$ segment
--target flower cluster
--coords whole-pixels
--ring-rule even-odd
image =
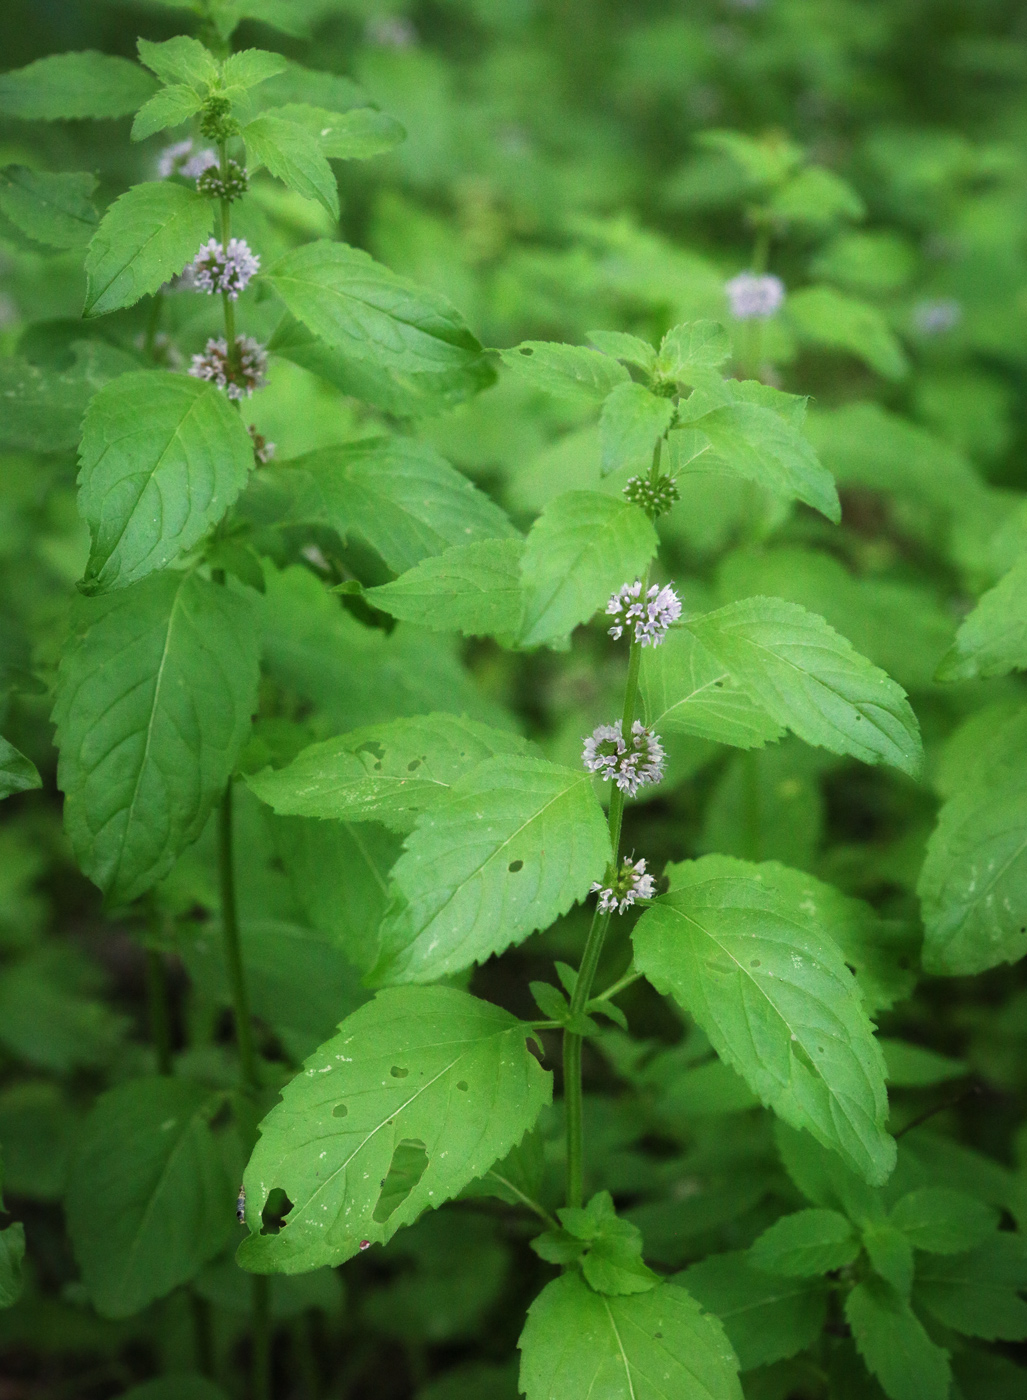
[[[643,598],[641,581],[636,580],[633,584],[626,584],[609,599],[605,612],[615,620],[609,630],[609,635],[617,640],[626,632],[633,632],[633,640],[644,646],[660,644],[669,626],[681,616],[682,605],[675,591],[668,585],[661,588],[653,584]]]
[[[199,251],[190,266],[193,287],[209,294],[224,292],[231,300],[236,300],[260,267],[259,255],[253,254],[245,240],[230,239],[226,248],[216,238],[211,238]]]
[[[248,171],[236,161],[228,160],[224,174],[217,163],[205,167],[197,179],[196,186],[199,193],[213,199],[233,201],[245,194],[249,187]]]
[[[646,861],[643,857],[633,863],[630,857],[626,857],[611,886],[603,886],[601,882],[593,882],[589,892],[599,893],[598,906],[600,913],[622,913],[639,899],[652,899],[655,894],[655,882],[652,876],[646,872]]]
[[[276,443],[270,441],[257,431],[255,425],[249,424],[248,430],[252,440],[255,460],[261,465],[265,465],[273,459],[276,453]]]
[[[758,275],[751,272],[742,272],[727,282],[724,288],[730,303],[731,314],[738,320],[765,319],[773,315],[783,304],[785,296],[785,284],[777,277],[770,274]]]
[[[229,398],[236,399],[249,396],[266,382],[267,352],[261,344],[251,337],[241,336],[236,338],[234,359],[229,356],[227,342],[224,337],[208,339],[204,352],[192,356],[192,364],[188,372],[191,376],[210,381],[226,391]]]
[[[208,148],[196,151],[192,139],[187,139],[166,147],[160,154],[157,161],[157,175],[164,180],[174,175],[180,175],[186,178],[197,179],[209,168],[218,164],[218,156],[215,150]]]
[[[674,478],[662,474],[655,482],[644,476],[633,476],[628,480],[623,489],[624,496],[633,503],[639,506],[653,519],[668,512],[680,498],[680,493]]]
[[[620,725],[599,725],[584,742],[582,759],[586,769],[600,775],[604,781],[613,780],[621,791],[633,797],[641,787],[659,782],[663,775],[664,750],[656,735],[636,719],[626,741]]]

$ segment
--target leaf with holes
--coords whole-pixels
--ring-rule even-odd
[[[512,1149],[551,1099],[551,1079],[527,1047],[528,1028],[506,1011],[450,987],[388,989],[346,1019],[336,1035],[306,1060],[303,1071],[283,1090],[282,1101],[265,1119],[245,1176],[247,1222],[252,1232],[239,1248],[238,1261],[250,1271],[296,1273],[346,1261],[369,1243],[383,1243],[428,1208],[444,1204]],[[278,1234],[261,1231],[262,1212],[273,1187],[282,1189],[292,1205]]]

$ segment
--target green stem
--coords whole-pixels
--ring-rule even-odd
[[[252,1278],[252,1310],[253,1332],[252,1375],[252,1400],[270,1400],[271,1393],[270,1356],[270,1282],[269,1276],[256,1274]]]
[[[208,1380],[215,1380],[215,1367],[211,1303],[193,1289],[189,1289],[190,1306],[192,1315],[195,1362],[198,1372]]]
[[[251,1017],[243,964],[237,912],[233,851],[233,792],[230,780],[219,810],[219,864],[223,941],[225,958],[231,992],[237,1042],[243,1082],[250,1091],[257,1091],[260,1086]]]
[[[604,991],[591,999],[592,1003],[611,1000],[621,992],[642,978],[645,975],[634,970],[630,970]]]
[[[172,1050],[166,974],[163,956],[157,949],[147,948],[145,952],[149,1028],[156,1052],[159,1074],[167,1076],[172,1074]]]
[[[234,304],[227,292],[222,292],[222,299],[228,357],[230,365],[235,366],[237,350]],[[226,259],[231,233],[231,201],[223,197],[219,202],[220,210],[221,243]],[[223,181],[227,182],[228,166],[227,143],[223,141],[218,146],[220,173]]]

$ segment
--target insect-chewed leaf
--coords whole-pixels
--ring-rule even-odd
[[[248,167],[254,171],[262,166],[297,193],[320,203],[332,217],[337,218],[339,213],[338,194],[335,177],[317,138],[296,122],[285,119],[272,110],[262,114],[242,129],[242,137],[246,144]]]
[[[397,831],[410,831],[417,815],[445,796],[456,781],[487,759],[502,754],[524,755],[530,748],[522,737],[455,715],[442,713],[398,719],[386,724],[371,726],[310,746],[283,770],[267,770],[247,780],[258,796],[280,814],[351,821],[379,821]]]
[[[868,1368],[878,1379],[890,1400],[946,1400],[950,1393],[951,1377],[947,1353],[932,1341],[910,1307],[890,1284],[871,1275],[853,1289],[846,1300],[845,1311],[856,1345]]]
[[[762,882],[755,867],[742,874],[725,874],[717,856],[676,868],[676,887],[643,915],[633,932],[636,965],[661,992],[669,993],[698,1021],[722,1059],[737,1069],[758,1096],[787,1122],[806,1129],[874,1185],[883,1182],[895,1163],[895,1146],[885,1129],[887,1109],[883,1058],[853,976],[831,938],[795,909],[791,900]]]
[[[9,165],[0,171],[0,211],[21,231],[38,242],[54,248],[76,248],[88,243],[96,230],[99,218],[91,200],[97,181],[94,175],[87,173],[51,173],[32,169],[19,165]]]
[[[264,483],[285,493],[288,520],[325,524],[345,538],[353,531],[361,535],[395,572],[404,572],[429,556],[440,554],[449,547],[487,539],[512,538],[517,534],[505,513],[428,445],[400,437],[370,439],[318,449],[264,474]]]
[[[821,618],[796,604],[769,597],[748,598],[687,621],[688,630],[716,657],[737,684],[778,723],[785,725],[808,743],[874,763],[885,762],[915,776],[923,759],[917,721],[901,687],[859,653]]]
[[[664,731],[689,734],[746,749],[758,748],[782,736],[784,728],[750,697],[749,693],[734,681],[729,670],[708,651],[690,630],[684,628],[671,630],[660,646],[643,650],[639,682],[648,726]]]
[[[0,800],[16,793],[41,788],[42,780],[34,764],[7,740],[0,735]]]
[[[195,190],[169,181],[135,185],[109,207],[94,234],[86,256],[87,289],[84,316],[98,316],[133,305],[145,295],[157,292],[164,283],[179,273],[194,256],[213,224],[213,204]]]
[[[1027,554],[1019,559],[997,585],[982,596],[973,612],[962,622],[953,645],[938,667],[938,679],[945,681],[988,678],[1006,674],[1010,671],[1027,669]]]
[[[601,452],[601,470],[604,475],[629,466],[639,470],[648,471],[652,462],[655,445],[669,427],[674,415],[674,405],[670,399],[655,395],[642,385],[631,382],[618,385],[605,400],[600,418],[599,429]]]
[[[256,701],[258,636],[249,600],[191,573],[160,573],[127,590],[80,602],[75,635],[62,660],[54,712],[60,756],[58,782],[65,794],[65,824],[82,869],[109,896],[123,901],[137,897],[166,874],[181,851],[199,836],[214,803],[223,792],[248,730]]]
[[[596,492],[571,490],[551,500],[529,533],[522,563],[524,603],[521,643],[527,647],[562,640],[580,623],[587,621],[621,584],[640,575],[657,550],[658,540],[650,520],[637,505]]]
[[[745,1371],[790,1357],[810,1346],[819,1335],[825,1319],[828,1294],[827,1285],[820,1279],[796,1279],[770,1275],[753,1266],[747,1250],[711,1255],[676,1276],[676,1280],[721,1321]]]
[[[429,373],[465,367],[478,361],[482,348],[454,307],[443,297],[389,271],[363,251],[342,243],[319,240],[288,252],[267,271],[266,278],[291,312],[328,344],[386,368],[411,373]]]
[[[453,547],[440,554],[423,560],[391,583],[365,590],[364,596],[372,605],[396,617],[438,631],[459,631],[466,635],[511,638],[519,632],[523,607],[521,591],[521,564],[525,546],[520,539],[500,539]]]
[[[600,878],[610,858],[609,834],[588,774],[530,757],[508,756],[487,760],[455,783],[450,793],[420,817],[393,872],[396,896],[381,931],[381,953],[374,974],[380,983],[429,981],[459,971],[548,925],[588,892],[590,884]]]
[[[238,413],[214,384],[162,371],[141,371],[121,376],[94,395],[86,414],[80,451],[79,510],[90,526],[92,545],[83,583],[83,591],[102,592],[125,587],[166,565],[198,541],[236,499],[253,465],[252,441]]]
[[[559,343],[528,341],[500,353],[503,363],[520,378],[534,387],[561,397],[599,404],[618,385],[630,382],[628,373],[618,361],[596,350]]]
[[[104,1316],[116,1318],[132,1315],[194,1277],[202,1265],[221,1251],[231,1230],[235,1184],[230,1181],[222,1149],[209,1124],[224,1096],[180,1078],[142,1078],[118,1085],[99,1098],[80,1132],[65,1206],[74,1252],[95,1308]]]
[[[388,989],[342,1022],[338,1034],[307,1059],[303,1071],[283,1090],[282,1101],[265,1119],[245,1177],[247,1219],[252,1233],[239,1248],[238,1261],[250,1271],[294,1273],[340,1263],[358,1253],[364,1241],[383,1243],[428,1208],[442,1205],[511,1150],[551,1098],[551,1078],[527,1047],[529,1028],[502,1009],[450,987]],[[261,1233],[261,1213],[272,1188],[282,1188],[292,1207],[279,1234]]]
[[[737,1359],[720,1323],[678,1285],[666,1282],[648,1292],[612,1297],[594,1293],[576,1273],[568,1273],[548,1284],[532,1305],[519,1344],[521,1352],[520,1389],[529,1400],[651,1400],[742,1400]]]
[[[136,64],[124,58],[88,51],[51,55],[0,76],[0,113],[26,120],[115,118],[131,114],[154,93],[156,85],[153,79]]]

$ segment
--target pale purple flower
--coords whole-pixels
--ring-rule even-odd
[[[193,355],[189,375],[212,382],[225,391],[230,399],[236,400],[250,395],[265,384],[268,356],[263,346],[252,337],[241,336],[236,338],[236,364],[230,362],[226,338],[221,337],[208,339],[204,352]]]
[[[191,264],[193,283],[196,289],[212,294],[220,292],[226,293],[231,300],[236,300],[260,267],[260,257],[253,254],[245,240],[230,239],[226,249],[215,237],[203,245]]]
[[[758,275],[751,272],[742,272],[725,284],[724,289],[730,303],[731,313],[737,320],[766,319],[773,315],[783,304],[785,296],[785,286],[779,278],[771,274]]]
[[[193,139],[186,139],[166,147],[160,154],[157,161],[157,173],[160,178],[165,179],[177,174],[189,178],[196,178],[210,166],[218,164],[217,152],[210,148],[194,152]]]
[[[913,312],[913,322],[917,331],[925,335],[935,335],[950,331],[961,321],[963,312],[961,304],[952,297],[922,301],[915,306]]]
[[[599,725],[584,742],[582,760],[587,770],[597,774],[605,781],[614,781],[621,791],[633,797],[642,786],[659,782],[663,775],[664,750],[657,736],[636,719],[626,742],[621,725]]]
[[[641,595],[642,583],[636,580],[634,584],[626,584],[610,598],[605,612],[615,620],[608,634],[617,640],[627,631],[633,631],[633,640],[644,646],[660,644],[669,626],[681,616],[682,605],[674,590],[668,585],[661,588],[657,585],[651,585],[643,599]]]
[[[416,45],[418,38],[416,29],[408,18],[393,15],[371,17],[365,27],[365,35],[368,42],[380,47],[402,50]]]
[[[652,899],[656,891],[654,878],[646,872],[646,861],[643,857],[633,863],[631,857],[626,857],[611,886],[605,886],[600,882],[594,882],[590,888],[590,892],[599,894],[598,907],[600,912],[622,914],[639,899]]]
[[[262,465],[266,465],[275,457],[277,449],[275,441],[270,441],[257,431],[255,425],[251,424],[247,426],[253,443],[255,460]]]

